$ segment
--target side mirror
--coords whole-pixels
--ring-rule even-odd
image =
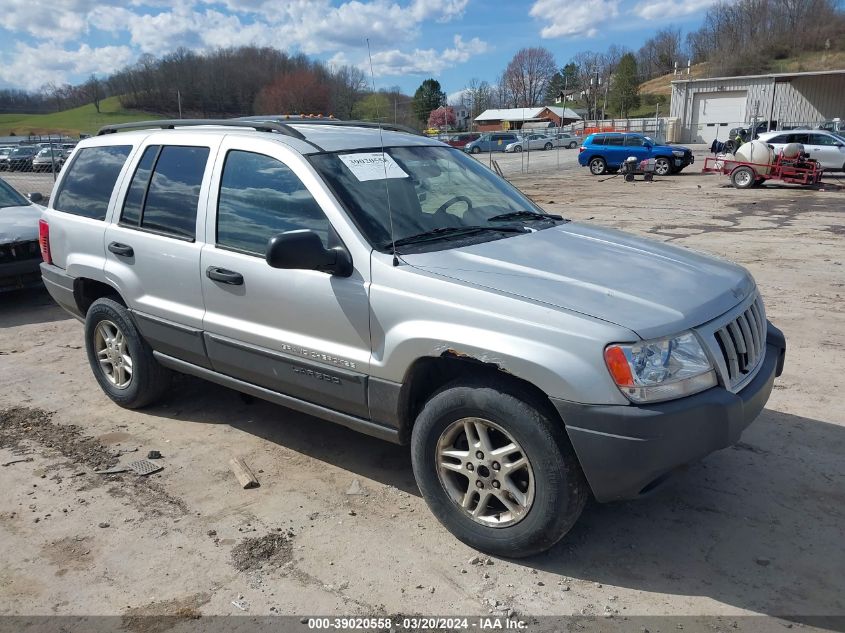
[[[352,272],[352,259],[344,247],[337,247],[330,249],[325,248],[319,236],[313,230],[301,229],[278,234],[270,239],[266,248],[265,259],[270,267],[284,269],[293,269],[314,270],[348,278]]]
[[[41,202],[44,198],[42,194],[37,192],[33,192],[26,195],[27,198],[32,202],[37,203]]]

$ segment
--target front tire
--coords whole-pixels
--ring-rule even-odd
[[[102,298],[93,302],[87,313],[85,323],[85,341],[89,364],[95,377],[106,395],[121,407],[132,409],[144,407],[158,400],[170,384],[171,372],[157,362],[148,343],[141,337],[124,306],[112,299]]]
[[[589,494],[586,481],[561,423],[547,407],[529,392],[506,384],[468,384],[452,383],[430,398],[419,415],[412,431],[411,446],[413,470],[420,490],[435,516],[457,538],[472,547],[490,554],[515,558],[530,556],[549,549],[567,533],[581,514]]]
[[[663,157],[659,157],[655,159],[654,167],[655,165],[655,174],[661,176],[666,176],[672,174],[672,166],[668,158]]]
[[[607,166],[606,162],[603,158],[599,157],[595,157],[589,161],[589,165],[590,171],[594,176],[603,175],[607,170]]]
[[[569,149],[573,149],[576,148],[577,144],[575,142],[571,142],[568,146]]]
[[[481,150],[480,149],[478,146],[473,146],[475,147],[471,148],[471,153],[474,154],[479,154]]]

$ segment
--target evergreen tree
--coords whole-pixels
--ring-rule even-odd
[[[420,122],[427,123],[430,113],[434,110],[446,103],[446,96],[437,80],[430,78],[423,81],[416,91],[413,98],[414,113]]]
[[[631,53],[626,53],[621,57],[613,75],[610,89],[609,102],[611,109],[623,118],[627,117],[632,109],[636,108],[640,105],[639,82],[636,57]]]

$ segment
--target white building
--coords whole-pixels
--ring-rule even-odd
[[[748,125],[752,121],[776,121],[779,127],[814,126],[822,121],[845,116],[845,70],[787,73],[703,79],[680,79],[672,82],[670,116],[680,120],[680,142],[710,143],[715,139],[725,140],[731,128]]]

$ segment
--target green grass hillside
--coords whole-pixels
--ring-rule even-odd
[[[49,114],[0,114],[0,136],[39,134],[60,133],[76,137],[81,133],[92,134],[105,125],[163,118],[160,116],[138,111],[123,109],[117,96],[101,100],[100,106],[101,112],[97,113],[93,104]]]

